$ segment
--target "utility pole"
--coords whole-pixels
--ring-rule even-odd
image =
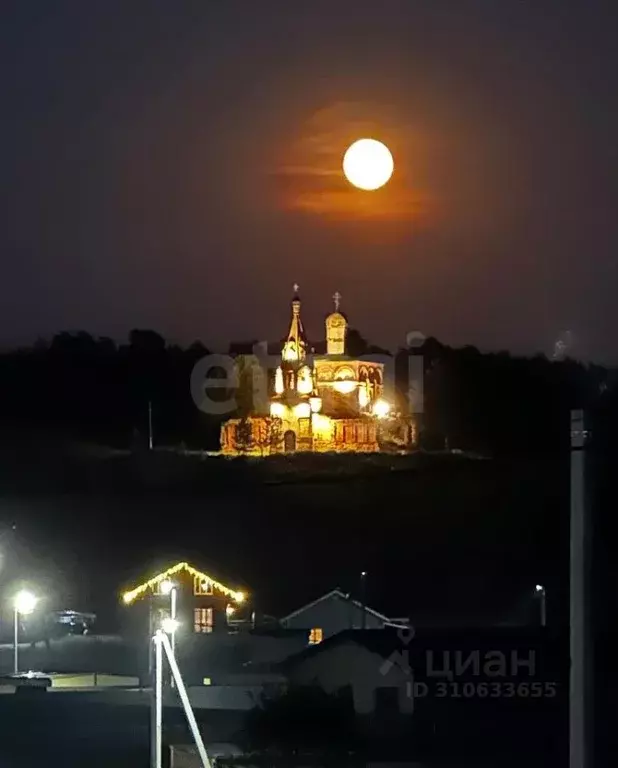
[[[542,627],[546,627],[546,591],[544,585],[537,584],[535,588],[535,592],[540,604],[540,623]]]
[[[590,617],[589,594],[591,565],[590,558],[590,542],[591,538],[589,501],[586,491],[586,442],[588,438],[583,410],[573,410],[571,414],[571,451],[570,468],[571,476],[570,493],[571,497],[570,512],[570,670],[569,693],[569,768],[588,768],[592,766],[591,743],[591,733],[592,715],[591,711],[592,689],[590,672],[592,668],[592,645],[590,641]]]
[[[153,610],[153,597],[150,593],[147,598],[148,604],[148,628],[149,632],[148,643],[148,680],[150,688],[150,747],[151,763],[150,768],[157,768],[157,743],[158,733],[157,714],[156,710],[157,684],[156,661],[157,663],[156,648],[154,638],[155,628]]]
[[[360,586],[361,608],[361,629],[366,629],[366,605],[367,601],[366,594],[366,582],[367,572],[363,570],[360,575]]]
[[[149,450],[153,450],[153,439],[152,416],[152,403],[150,399],[148,402],[148,422],[149,444]]]

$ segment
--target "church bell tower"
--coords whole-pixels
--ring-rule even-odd
[[[326,329],[327,355],[345,355],[345,340],[347,328],[347,322],[345,316],[339,312],[339,307],[341,296],[337,291],[333,297],[335,304],[335,311],[328,316],[325,321]]]

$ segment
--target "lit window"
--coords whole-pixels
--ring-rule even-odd
[[[367,407],[370,401],[370,397],[368,389],[365,383],[358,389],[359,404],[361,408]]]
[[[299,438],[307,438],[311,437],[311,419],[307,418],[300,418],[299,421]]]
[[[357,384],[354,371],[348,367],[343,367],[338,370],[335,375],[335,381],[332,383],[335,390],[343,394],[348,394],[356,390]]]
[[[303,366],[298,373],[297,386],[297,391],[301,394],[310,394],[313,389],[313,382],[311,369],[307,366]]]
[[[194,576],[194,595],[199,596],[208,596],[213,594],[213,586],[211,581],[205,580],[198,576]]]
[[[282,356],[284,361],[296,361],[299,357],[297,348],[295,342],[290,340],[285,344],[282,352]]]
[[[197,633],[211,633],[213,630],[213,608],[194,608],[194,631]]]
[[[275,375],[275,393],[282,394],[284,390],[284,385],[283,372],[281,367],[277,367]]]
[[[335,379],[338,380],[355,379],[355,373],[353,369],[349,367],[341,367],[336,371],[335,375]]]
[[[309,639],[309,644],[317,644],[323,641],[323,632],[322,628],[314,628],[310,630]]]

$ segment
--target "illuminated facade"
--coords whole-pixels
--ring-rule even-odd
[[[176,617],[185,632],[204,634],[238,625],[248,612],[248,602],[246,593],[229,587],[205,573],[198,570],[186,562],[179,562],[140,584],[122,593],[122,602],[127,606],[139,603],[149,614],[152,629],[159,627],[166,618],[171,618],[171,590],[175,590]]]
[[[275,372],[269,404],[270,416],[253,415],[245,419],[230,419],[221,426],[221,446],[223,453],[234,455],[244,453],[263,455],[301,451],[326,452],[375,452],[381,450],[380,432],[387,422],[397,421],[402,435],[401,447],[409,447],[415,438],[412,424],[395,415],[384,395],[384,364],[377,361],[350,358],[346,354],[347,319],[339,310],[340,295],[335,293],[335,311],[325,319],[326,351],[325,355],[314,355],[308,344],[301,317],[301,303],[296,285],[291,307],[290,328],[281,348],[281,361]]]

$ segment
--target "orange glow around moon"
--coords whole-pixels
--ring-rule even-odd
[[[385,144],[374,139],[365,138],[355,141],[346,151],[343,158],[343,171],[346,178],[352,185],[360,189],[370,191],[375,190],[385,185],[391,177],[394,169],[394,161],[391,153]]]

